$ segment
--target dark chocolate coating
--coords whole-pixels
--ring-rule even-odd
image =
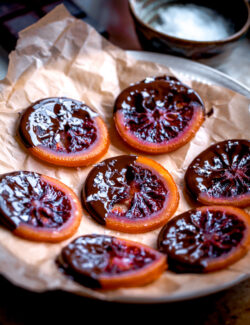
[[[71,204],[65,194],[58,190],[53,186],[42,179],[40,174],[26,171],[22,171],[0,175],[0,220],[6,227],[12,230],[19,226],[20,223],[24,223],[34,227],[57,228],[67,221],[70,216]]]
[[[126,180],[126,176],[128,168],[133,165],[137,158],[136,156],[123,155],[114,158],[110,158],[103,161],[99,163],[91,170],[86,179],[85,184],[83,190],[83,194],[84,204],[87,209],[93,218],[98,222],[104,225],[105,223],[106,216],[108,212],[116,202],[125,198],[128,194],[128,185]]]
[[[122,113],[125,125],[131,133],[139,139],[151,143],[164,143],[181,135],[190,124],[190,122],[196,113],[201,110],[205,115],[204,105],[200,97],[194,90],[175,80],[166,80],[160,77],[152,82],[150,78],[127,88],[120,93],[115,103],[114,114],[118,111]]]
[[[162,76],[158,76],[148,77],[145,79],[141,81],[136,83],[136,84],[143,83],[150,83],[154,81],[159,81],[159,80],[163,81],[172,82],[176,82],[180,84],[182,83],[176,78],[177,77],[166,75],[160,75]]]
[[[109,276],[110,277],[137,270],[151,263],[156,259],[156,255],[140,246],[135,243],[134,245],[128,245],[123,241],[111,236],[93,234],[79,237],[62,249],[61,253],[56,262],[61,270],[66,274],[71,276],[76,281],[84,285],[91,287],[100,288],[101,284],[99,281],[102,276]]]
[[[19,135],[26,147],[42,146],[43,147],[57,152],[68,153],[78,152],[89,148],[95,141],[97,137],[97,132],[94,120],[94,118],[98,115],[86,105],[79,101],[68,98],[61,97],[59,98],[48,98],[40,100],[36,102],[26,109],[22,116],[19,127]]]
[[[167,190],[161,180],[154,175],[151,171],[138,165],[136,162],[137,156],[123,155],[107,159],[98,164],[92,169],[87,177],[83,190],[83,196],[84,204],[91,216],[98,222],[104,225],[106,218],[110,215],[115,204],[126,203],[128,210],[116,216],[121,218],[134,219],[146,217],[158,211],[162,208],[167,196]]]
[[[217,143],[209,147],[195,158],[189,166],[185,175],[185,181],[188,189],[196,199],[200,193],[204,192],[211,197],[218,198],[236,198],[239,196],[250,194],[250,141],[235,139],[233,140],[228,140]]]
[[[158,237],[158,249],[168,257],[169,269],[178,272],[202,272],[208,265],[210,261],[224,256],[231,252],[237,246],[238,246],[243,238],[246,227],[245,223],[235,215],[226,213],[222,210],[212,211],[208,208],[203,212],[198,209],[192,209],[171,219],[162,229]]]

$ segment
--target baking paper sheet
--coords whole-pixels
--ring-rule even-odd
[[[9,68],[6,78],[0,82],[0,161],[1,173],[22,170],[34,171],[57,178],[72,188],[79,195],[87,174],[91,168],[65,168],[52,166],[31,157],[17,141],[16,132],[20,113],[34,101],[51,96],[65,96],[83,101],[96,110],[107,123],[111,140],[109,151],[103,159],[121,154],[138,154],[123,143],[115,130],[112,117],[114,101],[118,94],[131,83],[137,82],[149,76],[176,73],[163,66],[153,63],[137,61],[104,39],[90,26],[70,15],[63,5],[60,5],[35,24],[21,32],[15,51],[10,54]],[[250,254],[225,270],[208,274],[197,275],[193,274],[179,275],[167,271],[157,281],[144,287],[101,292],[88,289],[64,277],[58,270],[54,261],[63,246],[76,237],[83,234],[97,233],[113,235],[138,241],[156,248],[156,239],[160,229],[143,234],[133,235],[111,231],[99,225],[84,211],[80,228],[73,238],[58,244],[38,243],[25,240],[14,236],[10,231],[0,228],[0,272],[11,281],[19,286],[35,291],[44,291],[52,289],[60,289],[107,300],[134,301],[165,301],[189,297],[221,288],[242,278],[249,274]],[[175,152],[151,157],[168,169],[178,186],[181,198],[176,215],[194,206],[183,191],[183,176],[187,167],[196,155],[215,142],[231,138],[250,138],[249,128],[250,122],[249,106],[250,100],[230,90],[220,87],[203,84],[197,81],[182,80],[197,91],[205,103],[207,113],[213,107],[214,113],[204,123],[192,141]]]

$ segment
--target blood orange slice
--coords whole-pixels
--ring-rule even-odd
[[[153,154],[165,153],[173,151],[181,147],[193,138],[203,122],[205,117],[204,105],[198,94],[193,90],[175,79],[164,77],[148,78],[139,83],[131,86],[122,91],[116,100],[114,110],[114,119],[117,130],[123,140],[133,147],[141,151]]]
[[[168,171],[159,164],[149,158],[124,155],[105,160],[98,164],[92,169],[87,177],[83,191],[83,201],[86,208],[92,217],[98,222],[104,225],[108,228],[124,232],[133,233],[137,233],[146,232],[157,228],[164,224],[173,214],[177,208],[179,200],[179,194],[175,183]]]
[[[49,98],[40,100],[33,104],[25,110],[20,122],[19,129],[20,138],[30,153],[38,158],[51,164],[69,167],[86,166],[96,162],[107,152],[109,145],[109,138],[106,126],[101,118],[88,106],[77,100],[62,97],[60,98]]]
[[[106,289],[115,289],[121,287],[132,287],[145,285],[157,279],[167,267],[165,255],[143,244],[115,237],[102,235],[93,234],[79,237],[72,242],[62,250],[61,254],[57,260],[57,264],[64,273],[70,275],[76,281],[86,286],[90,287]]]
[[[165,253],[168,257],[169,269],[179,272],[207,272],[221,269],[230,265],[238,260],[245,255],[249,248],[250,240],[250,216],[244,211],[238,208],[226,206],[206,206],[190,210],[170,220],[162,229],[158,238],[158,247],[160,251]]]
[[[23,171],[0,175],[0,220],[8,229],[12,230],[15,235],[31,240],[37,241],[56,242],[61,241],[72,236],[76,231],[80,223],[82,215],[81,204],[73,191],[63,183],[53,178],[33,172]]]
[[[241,207],[245,207],[250,205],[250,141],[235,139],[233,140],[228,140],[217,143],[211,146],[196,157],[192,162],[186,171],[185,178],[186,184],[188,189],[194,197],[203,204],[214,205],[212,204],[231,205]]]

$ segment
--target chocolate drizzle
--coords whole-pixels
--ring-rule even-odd
[[[152,82],[162,80],[160,81],[165,81],[173,83],[174,82],[181,84],[181,83],[176,77],[167,75],[160,75],[162,76],[158,76],[148,77],[145,79],[136,83],[135,84],[146,83],[150,83]],[[134,84],[131,84],[131,86],[134,85]]]
[[[155,176],[152,172],[136,163],[137,156],[132,156],[124,155],[105,160],[94,167],[87,177],[83,192],[84,203],[87,209],[93,218],[100,223],[104,224],[107,217],[112,215],[120,219],[138,219],[147,217],[162,209],[167,196],[167,190],[161,180]]]
[[[94,118],[98,115],[86,105],[79,101],[72,99],[62,97],[60,98],[49,98],[40,100],[30,106],[24,113],[21,119],[19,130],[20,136],[26,147],[42,146],[54,151],[65,153],[77,152],[86,149],[96,141],[97,133]]]
[[[211,117],[214,113],[214,109],[212,106],[211,108],[207,113],[206,111],[206,116],[209,117]]]

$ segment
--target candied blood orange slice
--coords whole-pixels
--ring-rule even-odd
[[[71,276],[76,281],[86,286],[90,287],[106,289],[115,289],[121,287],[128,287],[141,286],[149,283],[157,279],[167,267],[166,256],[151,248],[140,243],[111,236],[93,234],[79,237],[62,249],[62,251],[56,262],[61,270],[66,274]]]
[[[178,81],[165,77],[158,77],[158,79],[150,78],[129,87],[122,91],[116,100],[114,110],[114,121],[118,132],[124,141],[133,147],[141,151],[153,154],[164,153],[174,151],[185,144],[192,139],[200,127],[204,120],[205,116],[204,104],[198,94],[192,89]]]
[[[249,248],[250,240],[250,216],[244,211],[236,207],[222,206],[204,206],[199,208],[190,210],[173,218],[164,226],[159,234],[158,241],[158,247],[160,251],[165,253],[168,257],[169,269],[182,272],[208,272],[224,268],[240,259],[244,256]]]
[[[22,141],[30,153],[38,158],[51,164],[69,167],[86,166],[96,162],[107,152],[109,145],[109,138],[107,129],[102,119],[90,107],[79,101],[69,98],[61,97],[59,98],[48,98],[40,100],[36,102],[26,109],[22,116],[19,126],[19,134]]]
[[[0,220],[8,229],[12,230],[15,235],[31,240],[37,241],[58,242],[70,237],[75,233],[80,223],[82,215],[82,211],[81,204],[75,193],[68,187],[59,181],[51,177],[32,172],[24,171],[20,171],[1,175],[0,178]]]
[[[185,180],[187,188],[198,201],[206,205],[214,204],[229,205],[244,207],[250,205],[250,141],[246,140],[235,140],[228,140],[217,143],[211,146],[196,157],[192,162],[188,168],[185,175]]]
[[[104,225],[108,228],[124,232],[133,233],[140,233],[149,231],[157,228],[163,225],[173,214],[177,208],[179,200],[179,195],[176,184],[167,170],[153,160],[143,157],[124,155],[106,159],[98,164],[92,169],[87,177],[83,191],[83,201],[86,208],[92,217],[98,222]]]

